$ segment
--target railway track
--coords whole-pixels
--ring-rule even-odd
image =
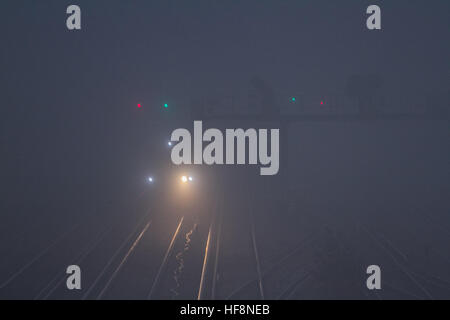
[[[161,282],[161,278],[164,272],[166,271],[167,267],[168,260],[170,259],[173,254],[174,247],[175,243],[179,236],[182,224],[183,224],[184,218],[185,217],[182,217],[179,222],[177,227],[173,235],[168,248],[165,254],[161,264],[156,275],[156,276],[149,293],[147,299],[152,299],[155,295],[155,294],[159,287]]]
[[[201,218],[189,216],[171,217],[169,223],[162,217],[153,215],[150,220],[150,210],[142,216],[133,229],[120,243],[79,298],[84,299],[114,299],[123,286],[123,279],[127,279],[140,263],[144,262],[158,266],[156,271],[149,271],[146,278],[152,281],[143,281],[142,286],[146,288],[146,293],[138,297],[142,299],[247,299],[296,299],[307,296],[307,292],[316,285],[327,285],[322,277],[332,265],[338,266],[340,262],[361,266],[365,266],[372,257],[363,254],[362,247],[369,245],[378,250],[377,257],[383,257],[383,262],[389,270],[393,270],[404,278],[400,282],[383,278],[383,292],[370,292],[361,286],[365,273],[358,277],[347,277],[353,270],[345,269],[341,277],[351,279],[345,286],[360,297],[383,299],[393,296],[411,299],[435,299],[435,292],[450,292],[450,281],[440,275],[426,272],[417,268],[411,259],[411,253],[403,250],[399,242],[388,235],[388,229],[378,228],[359,221],[356,217],[347,216],[354,222],[352,226],[344,225],[337,219],[333,223],[322,217],[315,217],[315,224],[322,227],[298,237],[298,243],[291,243],[272,259],[262,256],[258,235],[258,227],[254,212],[259,209],[251,206],[244,211],[237,207],[235,217],[222,211],[226,197],[216,199],[214,207],[208,209],[209,215]],[[83,263],[87,257],[95,254],[112,233],[113,225],[105,227],[97,236],[88,242],[72,261],[75,265]],[[58,290],[64,290],[65,273],[60,271],[45,283],[35,295],[33,299],[47,299],[58,296]],[[173,227],[160,260],[157,255],[149,254],[148,246],[154,245],[148,235],[155,232],[166,233],[168,227]],[[8,286],[32,266],[49,253],[60,240],[59,238],[37,255],[4,282],[3,287]],[[223,279],[229,265],[225,256],[227,250],[240,255],[234,270],[240,269],[246,277],[239,279]],[[428,217],[429,226],[422,225],[447,235],[445,227]],[[445,254],[434,248],[441,261],[450,264]],[[240,228],[230,229],[239,217]],[[404,230],[410,239],[415,236],[409,230]],[[360,244],[351,243],[353,237],[360,240]],[[327,249],[327,242],[333,244],[331,249]],[[154,219],[159,220],[159,225],[154,226]],[[230,244],[230,237],[237,238]],[[322,273],[315,271],[320,268],[324,269]],[[111,290],[114,284],[116,291]]]

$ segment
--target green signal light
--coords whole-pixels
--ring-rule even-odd
[[[292,102],[295,102],[296,100],[295,96],[294,98],[293,96],[291,99]]]
[[[168,104],[166,103],[164,103],[164,108],[168,108]]]

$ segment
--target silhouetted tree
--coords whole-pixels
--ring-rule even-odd
[[[280,114],[279,109],[277,105],[276,106],[275,96],[274,92],[270,85],[261,78],[256,76],[254,76],[250,81],[251,89],[253,89],[259,99],[258,99],[261,106],[261,112],[266,116],[271,118]]]
[[[376,108],[375,103],[375,98],[383,84],[382,78],[378,75],[372,74],[361,74],[357,75],[353,75],[348,78],[346,88],[346,94],[357,99],[359,109],[362,114],[374,113]]]

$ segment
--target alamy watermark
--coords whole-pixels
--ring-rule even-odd
[[[225,150],[224,147],[224,136],[221,130],[214,128],[210,128],[203,132],[202,121],[194,121],[193,140],[190,131],[184,128],[180,128],[173,131],[171,137],[171,142],[178,142],[173,147],[171,153],[172,162],[177,165],[184,164],[203,164],[211,165],[216,164],[221,165],[225,164],[229,165],[236,164],[241,165],[245,164],[248,156],[248,164],[252,165],[261,164],[260,175],[274,175],[278,173],[279,169],[279,129],[270,129],[270,146],[269,143],[269,129],[257,129],[251,128],[244,131],[243,129],[225,129]],[[209,143],[203,148],[204,142]],[[248,142],[248,151],[246,148]]]

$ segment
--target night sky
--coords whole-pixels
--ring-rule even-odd
[[[204,179],[205,194],[197,200],[206,207],[222,194],[225,200],[217,203],[224,211],[245,211],[248,206],[260,207],[259,228],[262,252],[274,252],[300,238],[298,224],[307,230],[310,217],[319,224],[338,223],[336,236],[355,244],[361,235],[346,230],[357,218],[384,234],[389,233],[405,246],[405,252],[428,246],[435,247],[449,261],[448,239],[432,230],[420,231],[421,217],[431,215],[446,231],[450,230],[450,128],[449,124],[450,94],[450,2],[445,0],[423,1],[305,1],[199,1],[38,1],[6,0],[0,2],[0,175],[0,224],[1,252],[9,257],[1,263],[1,282],[40,251],[30,243],[42,244],[43,248],[72,224],[94,219],[108,220],[112,208],[123,208],[142,192],[153,192],[146,182],[148,175],[156,175],[160,181],[175,170],[166,145],[172,131],[179,127],[192,128],[193,117],[189,116],[196,101],[212,101],[233,96],[235,107],[223,105],[221,112],[238,114],[255,111],[247,104],[256,78],[262,80],[276,97],[275,102],[288,105],[289,97],[305,95],[317,103],[333,95],[347,95],[349,79],[356,75],[376,75],[383,85],[372,90],[375,94],[406,110],[419,106],[429,110],[432,119],[338,122],[292,122],[286,132],[289,140],[281,145],[281,164],[279,176],[261,177],[255,167],[196,167],[191,169]],[[203,120],[206,127],[277,127],[277,123],[247,121],[238,117],[233,120]],[[365,10],[371,3],[381,6],[382,30],[367,30]],[[75,3],[81,7],[81,31],[69,31],[66,27],[66,7]],[[308,290],[314,298],[356,297],[337,283],[334,295],[313,285]],[[21,283],[11,291],[0,291],[2,298],[27,298],[33,296],[31,287]],[[425,261],[440,271],[438,258],[419,256],[416,265],[426,270]],[[403,243],[406,236],[405,228],[417,236],[419,244]],[[171,199],[153,198],[162,213]],[[47,264],[66,263],[56,252]],[[241,223],[236,212],[227,222],[232,227]],[[36,271],[44,278],[53,272],[43,267]],[[352,265],[354,260],[343,260],[342,265]],[[450,281],[450,274],[445,271],[442,278]],[[8,240],[20,235],[24,241]],[[249,189],[236,190],[246,183]],[[448,289],[440,297],[450,297]],[[320,272],[316,278],[326,282]],[[146,298],[137,294],[125,297]],[[168,102],[168,111],[161,107]]]

